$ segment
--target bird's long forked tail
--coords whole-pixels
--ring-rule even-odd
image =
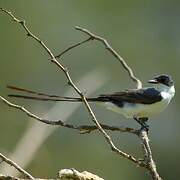
[[[18,98],[34,100],[47,101],[60,101],[77,102],[82,102],[82,99],[81,98],[73,97],[65,97],[56,95],[48,94],[40,92],[38,92],[31,90],[15,86],[9,85],[8,84],[7,88],[10,89],[20,92],[28,93],[29,94],[33,94],[34,96],[25,95],[17,94],[8,94],[9,97]],[[86,98],[88,101],[97,102],[101,100],[97,97],[98,98]]]

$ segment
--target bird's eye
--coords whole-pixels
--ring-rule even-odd
[[[162,77],[161,80],[161,82],[165,84],[168,80],[166,77]]]

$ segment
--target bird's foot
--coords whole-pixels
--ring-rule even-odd
[[[134,117],[134,119],[137,123],[138,122],[139,125],[140,123],[141,127],[139,131],[146,130],[144,131],[149,132],[149,125],[145,123],[148,121],[148,118],[140,118]]]

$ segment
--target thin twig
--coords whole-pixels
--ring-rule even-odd
[[[149,174],[150,173],[153,180],[162,180],[162,179],[158,173],[156,167],[156,165],[153,159],[151,149],[149,144],[149,140],[147,132],[147,129],[146,131],[143,127],[139,134],[139,136],[142,142],[143,146],[143,148],[145,156],[145,160],[147,164],[149,170]]]
[[[142,88],[142,83],[134,74],[132,70],[128,65],[124,59],[113,49],[106,39],[102,38],[103,37],[98,36],[86,29],[78,26],[76,26],[75,29],[80,31],[88,35],[90,37],[88,38],[83,41],[77,43],[69,47],[60,53],[59,55],[55,56],[55,58],[61,58],[63,54],[64,54],[70,50],[83,44],[92,40],[96,40],[99,41],[104,44],[106,49],[120,62],[123,67],[128,73],[130,77],[136,84],[137,88]]]
[[[27,172],[14,162],[5,156],[1,153],[0,154],[0,158],[5,162],[11,166],[12,166],[16,169],[27,178],[30,179],[34,180],[35,178]]]
[[[42,118],[36,115],[28,110],[24,107],[13,103],[4,98],[5,97],[0,96],[0,99],[6,104],[10,107],[17,109],[25,113],[26,113],[26,115],[34,119],[43,123],[51,125],[60,126],[72,129],[77,130],[82,134],[90,133],[98,129],[97,126],[93,125],[79,125],[79,126],[66,123],[60,120],[50,120]],[[107,130],[112,131],[126,132],[138,135],[138,131],[132,128],[127,127],[123,128],[118,127],[114,126],[110,126],[105,124],[100,124],[102,128]]]
[[[62,56],[63,55],[72,49],[81,45],[91,40],[93,40],[93,38],[91,37],[88,38],[82,41],[72,45],[60,53],[60,54],[55,56],[55,58],[61,58]]]
[[[92,40],[96,40],[99,41],[104,44],[106,49],[120,62],[123,67],[128,73],[130,77],[136,84],[137,88],[142,88],[142,83],[134,74],[132,70],[128,65],[124,59],[113,49],[106,39],[103,38],[94,34],[88,30],[84,28],[77,26],[76,25],[75,29],[80,31],[86,34],[92,38]]]

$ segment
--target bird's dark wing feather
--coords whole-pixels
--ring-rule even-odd
[[[162,98],[160,92],[154,88],[143,88],[141,89],[136,89],[128,90],[120,92],[118,92],[111,94],[104,94],[99,96],[99,99],[101,99],[105,101],[110,101],[115,104],[119,106],[123,106],[124,102],[132,103],[147,104],[151,104],[160,101]]]

